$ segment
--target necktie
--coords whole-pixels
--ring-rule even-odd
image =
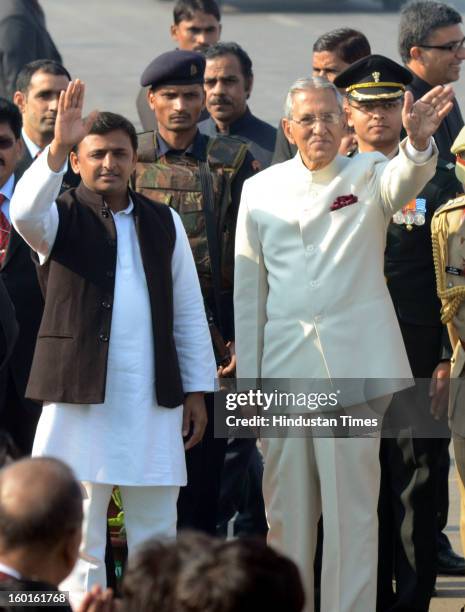
[[[0,265],[2,264],[5,258],[10,236],[11,226],[7,218],[0,208]],[[0,194],[0,206],[4,202],[5,198],[4,194]]]

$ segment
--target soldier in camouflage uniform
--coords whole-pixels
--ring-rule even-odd
[[[148,103],[156,115],[159,131],[142,133],[139,137],[138,161],[135,177],[135,189],[154,201],[164,203],[175,208],[182,218],[194,255],[216,351],[220,376],[233,375],[235,367],[233,316],[233,278],[235,227],[243,181],[254,173],[253,162],[246,143],[238,139],[226,136],[209,137],[199,133],[197,123],[204,104],[203,79],[206,60],[199,54],[187,51],[177,50],[160,55],[145,70],[141,79],[141,86],[149,86]],[[206,395],[206,403],[209,414],[209,425],[200,448],[190,450],[187,457],[188,473],[188,486],[181,490],[178,506],[178,527],[192,527],[215,533],[217,516],[216,511],[226,441],[213,439],[213,396]]]

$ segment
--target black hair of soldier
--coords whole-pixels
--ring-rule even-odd
[[[410,50],[415,46],[420,46],[428,43],[432,34],[438,29],[462,23],[462,18],[459,12],[452,7],[444,3],[430,0],[414,0],[403,7],[400,14],[400,19],[398,43],[399,54],[406,65],[411,61]]]
[[[349,28],[338,28],[325,33],[316,40],[313,46],[313,52],[333,52],[343,61],[348,64],[351,64],[358,60],[371,54],[371,49],[369,41],[362,32]]]
[[[183,21],[189,21],[193,19],[195,12],[199,12],[214,16],[219,23],[221,20],[221,15],[219,7],[215,0],[178,0],[173,9],[173,21],[176,26]]]
[[[229,55],[234,55],[238,60],[240,64],[242,73],[244,78],[249,84],[253,78],[252,61],[251,59],[244,49],[238,44],[234,42],[219,42],[207,48],[203,53],[206,60],[212,59]]]
[[[71,81],[72,79],[70,74],[64,66],[58,62],[51,60],[40,59],[28,63],[24,65],[18,74],[16,81],[16,90],[25,94],[29,88],[32,77],[37,72],[41,72],[57,76],[65,76]]]
[[[12,131],[17,141],[21,135],[22,121],[22,116],[17,106],[8,100],[4,98],[0,97],[0,124],[8,124]]]
[[[132,149],[137,153],[138,143],[136,130],[131,122],[121,115],[106,111],[107,112],[100,112],[93,122],[89,131],[88,135],[105,135],[114,131],[120,130],[127,134],[130,140]],[[79,144],[79,143],[73,147],[73,152],[77,153]]]

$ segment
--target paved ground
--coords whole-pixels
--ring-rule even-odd
[[[431,612],[459,612],[460,608],[465,604],[465,576],[456,578],[447,576],[439,576],[437,583],[438,597],[433,599],[430,608]],[[455,467],[452,467],[450,471],[449,485],[450,499],[449,522],[447,528],[447,533],[454,548],[457,552],[461,551],[459,536],[459,500],[458,485],[456,481],[456,474]]]
[[[382,11],[379,0],[330,0],[315,3],[305,0],[224,0],[223,40],[234,40],[243,45],[253,59],[256,78],[250,106],[257,115],[274,124],[278,122],[287,89],[294,80],[309,73],[312,44],[319,35],[326,31],[343,25],[361,29],[369,38],[374,52],[386,54],[398,60],[397,47],[398,14]],[[74,76],[79,76],[89,84],[87,109],[95,108],[120,112],[137,122],[134,100],[138,90],[138,79],[146,64],[158,54],[173,47],[168,33],[171,20],[172,2],[165,0],[81,0],[77,3],[60,0],[41,0],[47,15],[49,27],[63,55],[66,64]],[[459,82],[457,89],[459,99],[465,109],[465,95]],[[454,5],[465,13],[465,0],[455,0]],[[313,4],[313,11],[304,11],[309,4]]]
[[[272,0],[223,0],[223,40],[236,40],[247,50],[253,59],[256,78],[250,106],[257,115],[274,124],[278,122],[287,88],[294,79],[309,73],[312,44],[322,32],[344,25],[360,29],[368,36],[374,52],[381,53],[398,60],[396,45],[399,14],[383,11],[378,0],[356,0],[320,2],[308,10],[309,0]],[[88,84],[87,111],[95,108],[122,113],[138,124],[134,102],[138,89],[138,79],[145,66],[154,56],[173,47],[168,34],[173,2],[158,0],[81,0],[77,2],[65,2],[61,0],[41,0],[47,15],[49,27],[70,71]],[[438,583],[439,595],[430,607],[433,612],[458,612],[465,601],[465,577],[456,579],[441,576]],[[458,527],[458,494],[455,479],[455,472],[451,470],[451,499],[448,532],[456,550],[460,550]],[[456,86],[457,98],[465,109],[465,91],[460,81]],[[455,0],[454,4],[460,11],[465,12],[465,0]]]

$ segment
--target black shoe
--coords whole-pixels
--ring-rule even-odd
[[[438,574],[447,575],[465,575],[465,559],[461,556],[457,554],[451,549],[447,550],[438,551],[437,560],[438,564],[437,569]]]

